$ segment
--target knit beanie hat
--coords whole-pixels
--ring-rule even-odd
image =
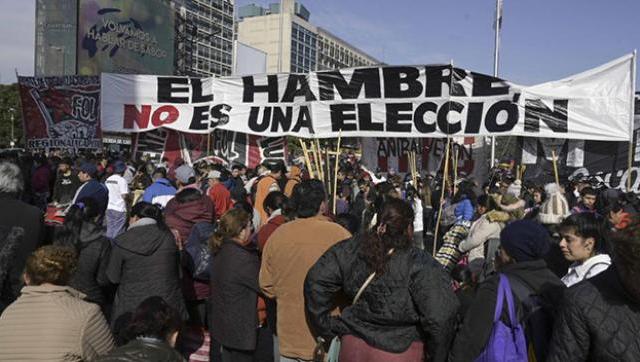
[[[516,197],[520,197],[522,189],[522,184],[520,180],[516,180],[508,186],[506,193],[512,195]]]
[[[518,262],[531,261],[541,259],[548,253],[550,248],[549,235],[546,229],[535,221],[526,219],[512,222],[505,227],[500,234],[500,238],[501,246],[507,253],[510,256]]]
[[[560,224],[564,219],[570,215],[570,211],[568,203],[566,199],[555,184],[548,184],[545,188],[545,192],[547,192],[547,200],[544,202],[538,215],[538,220],[543,224]]]

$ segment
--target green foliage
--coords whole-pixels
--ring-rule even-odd
[[[11,119],[12,113],[14,120],[13,124],[14,134],[14,139],[16,142],[16,147],[19,147],[24,144],[23,136],[22,115],[19,97],[18,87],[17,83],[7,85],[0,84],[0,148],[9,147],[11,136]]]

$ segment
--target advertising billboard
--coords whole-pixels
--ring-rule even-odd
[[[174,64],[174,13],[166,0],[79,0],[79,9],[77,57],[78,75],[97,75],[102,72],[167,75],[173,74]]]

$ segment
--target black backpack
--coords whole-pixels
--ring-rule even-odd
[[[519,277],[512,275],[508,275],[513,293],[521,305],[522,313],[520,320],[525,329],[525,334],[528,350],[529,362],[541,362],[546,360],[547,355],[553,330],[554,315],[553,311],[554,307],[548,300],[541,295],[537,294],[523,281]]]

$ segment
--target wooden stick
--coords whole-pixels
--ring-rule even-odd
[[[322,166],[322,161],[320,144],[319,139],[315,139],[315,141],[317,152],[318,164],[320,177],[323,183],[326,184],[326,180],[324,170]]]
[[[418,189],[417,180],[418,173],[417,168],[417,156],[416,154],[413,150],[411,153],[411,165],[412,179],[413,185],[416,190]]]
[[[322,181],[322,177],[319,160],[318,153],[314,143],[312,139],[310,142],[310,147],[313,158],[313,163],[315,164],[317,180],[318,179]]]
[[[327,140],[327,142],[325,143],[325,147],[324,152],[326,162],[325,163],[325,167],[327,175],[327,182],[326,186],[328,194],[331,194],[332,188],[331,190],[332,181],[331,183],[330,164],[330,158],[328,150],[329,145]]]
[[[454,185],[455,185],[458,179],[458,148],[455,147],[455,143],[452,147],[454,152],[453,151],[453,156],[454,178]]]
[[[443,176],[442,188],[441,193],[440,202],[436,225],[434,233],[433,248],[433,256],[435,256],[437,249],[436,251],[438,237],[438,233],[441,219],[443,210],[443,205],[442,201],[444,198],[445,191],[448,172],[449,155],[449,151],[451,139],[452,138],[448,137],[446,148],[445,161]]]
[[[337,184],[338,180],[337,178],[338,174],[340,154],[341,142],[341,130],[340,130],[337,143],[336,153],[336,157],[334,173],[334,193],[333,208],[333,212],[334,216],[336,214],[337,204],[338,193]]]
[[[516,168],[516,180],[520,180],[521,178],[521,173],[520,175],[521,170],[520,165],[517,165]]]
[[[555,179],[557,185],[560,186],[558,170],[557,165],[557,159],[556,155],[555,150],[552,150],[552,160],[554,173]]]
[[[314,176],[311,162],[309,156],[308,150],[306,144],[306,142],[301,139],[299,139],[305,160],[306,166],[308,170],[309,176],[313,180]]]

